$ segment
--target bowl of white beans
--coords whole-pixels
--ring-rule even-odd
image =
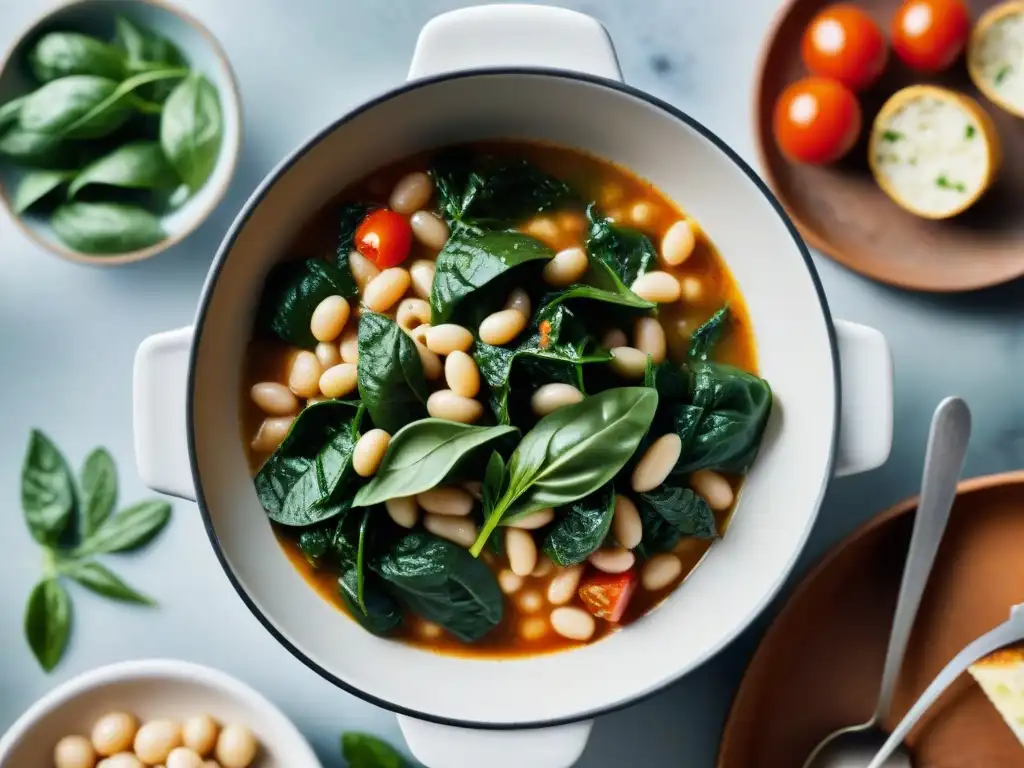
[[[65,682],[34,704],[0,739],[0,768],[150,768],[322,768],[319,761],[295,726],[265,698],[241,682],[217,670],[176,660],[139,660],[114,664],[93,670]]]

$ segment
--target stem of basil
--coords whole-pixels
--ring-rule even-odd
[[[492,534],[497,527],[502,518],[517,496],[513,495],[511,497],[507,493],[506,496],[499,500],[492,511],[486,514],[485,523],[477,539],[469,550],[471,555],[478,557]]]
[[[52,578],[56,576],[58,572],[55,552],[49,547],[42,547],[43,571],[44,578]]]

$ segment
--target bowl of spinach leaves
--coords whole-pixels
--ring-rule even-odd
[[[177,243],[193,231],[219,203],[232,177],[240,144],[240,105],[235,79],[220,44],[199,22],[177,9],[154,0],[77,0],[53,10],[35,22],[8,52],[0,68],[0,198],[22,230],[39,245],[64,258],[101,265],[113,265],[145,259]]]

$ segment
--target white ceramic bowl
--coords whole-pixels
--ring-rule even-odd
[[[139,660],[118,663],[92,670],[67,681],[48,693],[21,716],[0,740],[0,768],[41,768],[52,765],[54,744],[67,734],[88,735],[94,722],[106,712],[127,711],[144,720],[162,717],[178,719],[201,713],[209,714],[223,724],[235,722],[247,725],[260,741],[261,750],[254,768],[322,768],[321,764],[300,732],[275,706],[250,687],[222,672],[195,664],[172,660]]]
[[[747,626],[777,592],[805,543],[830,477],[876,467],[888,456],[892,422],[891,360],[884,339],[874,330],[832,321],[806,249],[773,196],[749,167],[707,129],[677,109],[622,84],[610,39],[597,21],[574,12],[537,6],[489,6],[448,13],[425,26],[414,55],[409,83],[358,108],[321,131],[269,175],[242,212],[220,250],[205,286],[195,327],[156,336],[141,345],[135,367],[136,446],[141,477],[157,490],[198,498],[214,548],[240,596],[274,636],[301,660],[335,684],[397,713],[412,751],[431,768],[486,765],[490,768],[556,768],[572,764],[583,748],[593,717],[654,693],[710,658]],[[776,404],[757,463],[749,476],[727,536],[714,544],[704,562],[658,610],[607,639],[568,653],[489,661],[439,655],[370,635],[311,591],[282,554],[255,494],[239,432],[242,361],[263,279],[306,220],[344,185],[399,157],[438,145],[496,137],[518,137],[577,147],[625,166],[649,180],[698,220],[722,253],[747,300],[756,338],[762,375],[772,384]]]

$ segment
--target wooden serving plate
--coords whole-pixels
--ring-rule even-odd
[[[755,141],[762,172],[809,245],[851,269],[875,280],[904,288],[935,292],[965,291],[995,285],[1024,275],[1024,119],[1011,115],[983,97],[969,79],[963,56],[947,71],[936,76],[921,75],[906,68],[893,53],[879,84],[859,95],[865,118],[861,138],[849,155],[836,165],[816,167],[793,164],[779,152],[772,133],[772,115],[776,99],[786,86],[807,74],[800,57],[800,40],[807,25],[819,10],[834,3],[824,0],[789,0],[779,13],[765,43],[755,81]],[[1004,160],[995,184],[977,204],[960,216],[944,221],[925,221],[901,209],[875,184],[867,163],[867,138],[872,120],[884,101],[900,88],[916,83],[932,83],[961,91],[976,99],[994,120],[1003,146]],[[892,18],[900,0],[861,0],[857,4],[870,14],[888,37]],[[973,23],[995,0],[967,0]]]
[[[745,674],[725,727],[717,768],[787,768],[800,766],[816,743],[838,727],[866,721],[875,706],[887,642],[917,501],[914,497],[878,515],[833,549],[798,586],[766,634]],[[1024,475],[1024,471],[974,478],[961,483],[949,524],[911,638],[892,709],[883,726],[893,728],[934,677],[964,645],[1008,618],[1010,606],[1024,601]],[[917,768],[1011,768],[1024,766],[1024,749],[966,673],[950,688],[907,739]]]

